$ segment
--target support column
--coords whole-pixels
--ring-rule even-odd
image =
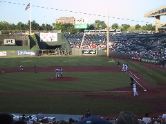
[[[159,14],[159,16],[155,16],[155,20],[156,18],[155,23],[155,32],[158,33],[159,31],[160,26],[161,28],[160,16]]]

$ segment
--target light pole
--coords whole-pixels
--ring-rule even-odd
[[[109,17],[108,15],[108,19],[107,22],[108,20],[107,25],[107,38],[106,42],[107,52],[107,57],[109,57]]]

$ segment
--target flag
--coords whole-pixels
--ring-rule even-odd
[[[28,10],[30,7],[30,3],[28,4],[27,5],[25,9],[26,10]]]

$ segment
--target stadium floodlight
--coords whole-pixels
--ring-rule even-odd
[[[31,0],[28,1],[30,2],[26,5],[25,10],[25,11],[29,11],[29,35],[31,35],[31,31],[32,33],[31,28]]]
[[[107,41],[106,39],[107,43],[106,45],[107,51],[107,57],[109,57],[109,16],[108,16],[107,29]]]

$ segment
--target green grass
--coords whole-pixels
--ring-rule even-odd
[[[71,72],[65,72],[65,74],[64,75],[68,77],[73,77],[79,79],[75,81],[48,81],[48,79],[56,77],[55,76],[54,71],[49,73],[12,73],[1,75],[0,82],[0,91],[8,91],[6,92],[13,91],[29,91],[34,90],[32,91],[39,90],[58,90],[85,91],[94,91],[109,90],[120,87],[124,87],[128,86],[129,82],[129,80],[127,74],[121,73],[99,73],[81,72],[77,73]],[[119,77],[121,78],[116,78]]]
[[[8,73],[0,74],[0,112],[31,113],[36,113],[40,112],[45,113],[50,113],[83,114],[88,107],[94,114],[103,114],[107,115],[113,113],[118,113],[121,111],[132,111],[136,113],[145,113],[151,110],[151,106],[143,100],[137,100],[131,96],[127,97],[123,97],[123,95],[116,93],[102,95],[99,98],[94,95],[88,95],[85,91],[101,91],[105,90],[108,91],[114,89],[114,88],[129,87],[129,77],[126,73],[118,72],[64,72],[65,76],[77,78],[79,80],[73,81],[63,81],[49,82],[47,78],[51,78],[55,76],[55,72],[41,72],[37,73],[23,72],[17,73]],[[14,58],[0,58],[0,68],[4,68],[15,67],[21,64],[27,67],[33,66],[35,65],[43,67],[46,66],[103,66],[108,67],[117,65],[115,61],[109,58],[103,57],[26,57],[22,58],[20,57]],[[158,70],[148,69],[144,68],[141,64],[136,64],[129,61],[129,68],[136,70],[140,73],[153,85],[161,85],[159,82],[163,83],[166,79],[165,72]],[[80,94],[76,92],[72,93],[66,93],[65,91],[83,91],[86,93]],[[61,93],[57,94],[58,91],[64,91]]]
[[[70,77],[74,77],[80,80],[73,81],[64,81],[49,82],[47,79],[55,76],[54,72],[38,73],[27,73],[25,72],[21,73],[14,73],[2,74],[0,80],[0,93],[1,91],[0,100],[1,105],[0,107],[0,111],[30,113],[42,112],[45,113],[62,113],[75,114],[79,114],[88,108],[91,108],[95,113],[102,114],[108,114],[114,112],[120,111],[121,109],[125,110],[129,109],[128,105],[130,101],[126,104],[121,105],[119,101],[112,99],[99,98],[99,99],[88,97],[86,95],[72,94],[62,94],[64,93],[57,94],[53,92],[62,91],[98,91],[109,90],[120,87],[125,87],[129,85],[129,79],[126,73],[113,73],[109,72],[105,73],[104,72],[100,73],[88,72],[65,72],[65,76]],[[142,106],[140,103],[136,103],[137,106]],[[133,108],[134,111],[134,105]]]
[[[0,108],[1,112],[6,111],[4,112],[29,113],[40,113],[38,112],[47,113],[52,113],[65,114],[63,113],[72,114],[83,114],[88,107],[94,114],[101,114],[108,115],[112,113],[118,113],[121,111],[128,111],[139,112],[137,111],[144,113],[150,110],[149,106],[145,103],[143,104],[130,101],[120,102],[119,100],[113,99],[105,99],[103,98],[97,99],[89,97],[73,95],[62,95],[52,96],[48,94],[44,94],[46,95],[23,96],[21,95],[10,97],[7,100],[6,97],[0,97],[3,98],[3,102],[1,99],[1,106]]]
[[[166,83],[166,72],[158,69],[146,68],[144,66],[143,67],[141,63],[138,63],[136,64],[132,62],[128,62],[128,63],[132,69],[136,70],[137,71],[144,76],[144,78],[150,82],[151,82],[151,85],[165,85]]]
[[[105,57],[74,57],[66,56],[68,57],[27,57],[7,58],[0,58],[0,67],[15,67],[21,64],[25,66],[34,66],[34,64],[38,66],[53,66],[57,65],[62,66],[69,66],[67,65],[74,66],[83,66],[81,65],[88,66],[108,66],[113,65],[116,63],[113,60]]]

